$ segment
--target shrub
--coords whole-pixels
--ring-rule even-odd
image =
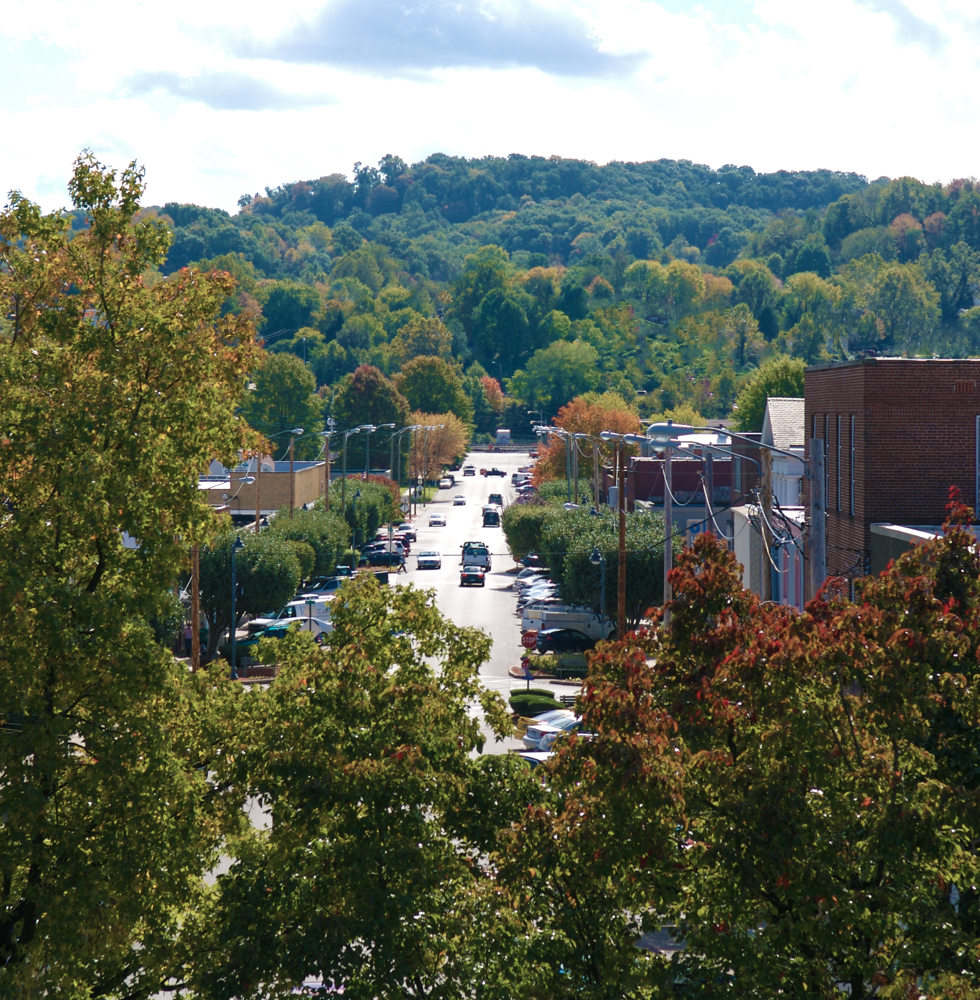
[[[539,695],[533,695],[529,697],[510,696],[510,704],[512,711],[520,715],[529,716],[535,716],[551,710],[560,709],[562,705],[552,697],[543,697]]]

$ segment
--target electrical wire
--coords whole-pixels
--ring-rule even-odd
[[[708,496],[707,484],[703,474],[701,477],[701,484],[705,497],[705,505],[708,511],[709,518],[714,529],[720,537],[730,542],[734,541],[735,537],[734,527],[732,536],[726,535],[718,526],[716,518],[711,506]]]
[[[667,477],[664,475],[664,484],[666,492],[670,495],[672,501],[675,506],[682,507],[691,506],[698,497],[698,491],[695,491],[689,501],[683,503],[677,500],[667,481]]]

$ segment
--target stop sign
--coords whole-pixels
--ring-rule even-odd
[[[530,649],[536,647],[537,633],[533,631],[529,631],[522,634],[521,641],[523,647]]]

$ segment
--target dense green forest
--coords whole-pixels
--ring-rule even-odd
[[[480,433],[499,425],[529,431],[528,409],[548,419],[573,397],[592,391],[613,391],[645,415],[683,409],[711,419],[729,416],[740,388],[764,360],[783,355],[813,363],[869,353],[962,356],[980,351],[980,193],[971,179],[941,185],[820,170],[761,174],[746,166],[714,169],[684,161],[595,164],[586,161],[519,156],[467,160],[438,154],[412,166],[389,154],[374,168],[355,163],[352,182],[339,173],[240,197],[238,214],[175,202],[143,212],[168,219],[175,235],[161,276],[189,265],[230,271],[240,284],[225,310],[256,316],[268,354],[293,355],[258,385],[258,395],[293,395],[309,413],[311,392],[318,392],[328,415],[339,393],[350,397],[351,373],[364,364],[379,369],[395,412],[453,412]],[[292,410],[256,399],[252,420],[267,432],[290,424]]]

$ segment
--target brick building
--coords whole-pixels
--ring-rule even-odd
[[[980,507],[980,361],[877,358],[808,367],[805,376],[805,415],[808,461],[810,438],[822,439],[825,447],[825,493],[827,509],[827,568],[829,576],[859,577],[871,571],[872,524],[938,525],[943,522],[950,485],[959,487],[964,502]],[[804,478],[802,503],[810,505],[809,482]]]

